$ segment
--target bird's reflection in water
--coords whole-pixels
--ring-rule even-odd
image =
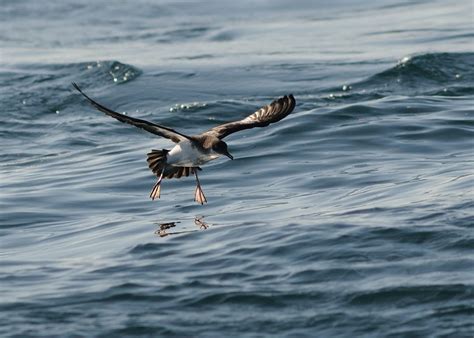
[[[204,216],[196,216],[194,222],[197,226],[199,226],[201,230],[205,230],[209,228],[209,224],[203,221]]]
[[[174,231],[168,232],[169,229],[176,227],[177,224],[182,222],[176,221],[178,222],[171,222],[161,223],[160,222],[159,227],[155,232],[155,234],[160,236],[161,237],[165,237],[169,235],[183,234],[186,233],[194,232],[202,230],[205,230],[209,228],[210,224],[204,221],[204,216],[196,216],[194,220],[194,224],[199,227],[199,229],[176,231]]]

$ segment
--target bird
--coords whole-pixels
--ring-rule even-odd
[[[161,185],[164,178],[168,179],[186,177],[194,174],[196,181],[196,187],[193,200],[202,205],[207,202],[197,172],[203,170],[200,166],[221,156],[225,156],[233,160],[233,156],[229,152],[227,143],[222,140],[229,135],[236,132],[257,127],[265,127],[286,117],[294,110],[296,102],[292,94],[283,96],[262,107],[250,115],[243,119],[218,125],[200,134],[190,136],[168,127],[119,113],[108,108],[86,95],[77,84],[73,82],[73,87],[96,109],[121,122],[135,126],[153,134],[169,139],[176,144],[170,149],[152,150],[147,155],[148,166],[156,176],[157,180],[150,193],[150,197],[153,201],[161,196]]]

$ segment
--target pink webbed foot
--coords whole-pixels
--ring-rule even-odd
[[[157,198],[159,199],[160,198],[161,186],[161,182],[155,184],[151,191],[150,196],[151,199],[154,200]]]
[[[159,199],[160,197],[161,189],[161,185],[163,177],[163,173],[162,173],[159,178],[157,182],[153,187],[150,193],[150,197],[153,201],[154,200],[157,198]]]
[[[195,196],[194,200],[198,203],[202,205],[205,203],[207,203],[207,200],[204,194],[200,185],[199,183],[196,187],[195,194]]]

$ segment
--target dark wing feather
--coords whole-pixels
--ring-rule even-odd
[[[79,91],[95,108],[109,116],[113,117],[121,122],[130,124],[154,134],[170,139],[174,142],[177,143],[186,139],[189,139],[189,136],[179,133],[172,129],[143,120],[127,116],[116,112],[100,104],[89,97],[82,91],[76,83],[72,83],[75,89]]]
[[[211,134],[221,139],[235,132],[256,127],[264,127],[281,120],[290,114],[293,110],[296,102],[292,94],[282,97],[272,102],[272,103],[261,108],[254,113],[242,120],[228,123],[210,129],[206,134]]]

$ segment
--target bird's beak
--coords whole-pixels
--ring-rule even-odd
[[[233,160],[233,156],[227,151],[227,152],[223,154],[228,157],[232,160]]]

